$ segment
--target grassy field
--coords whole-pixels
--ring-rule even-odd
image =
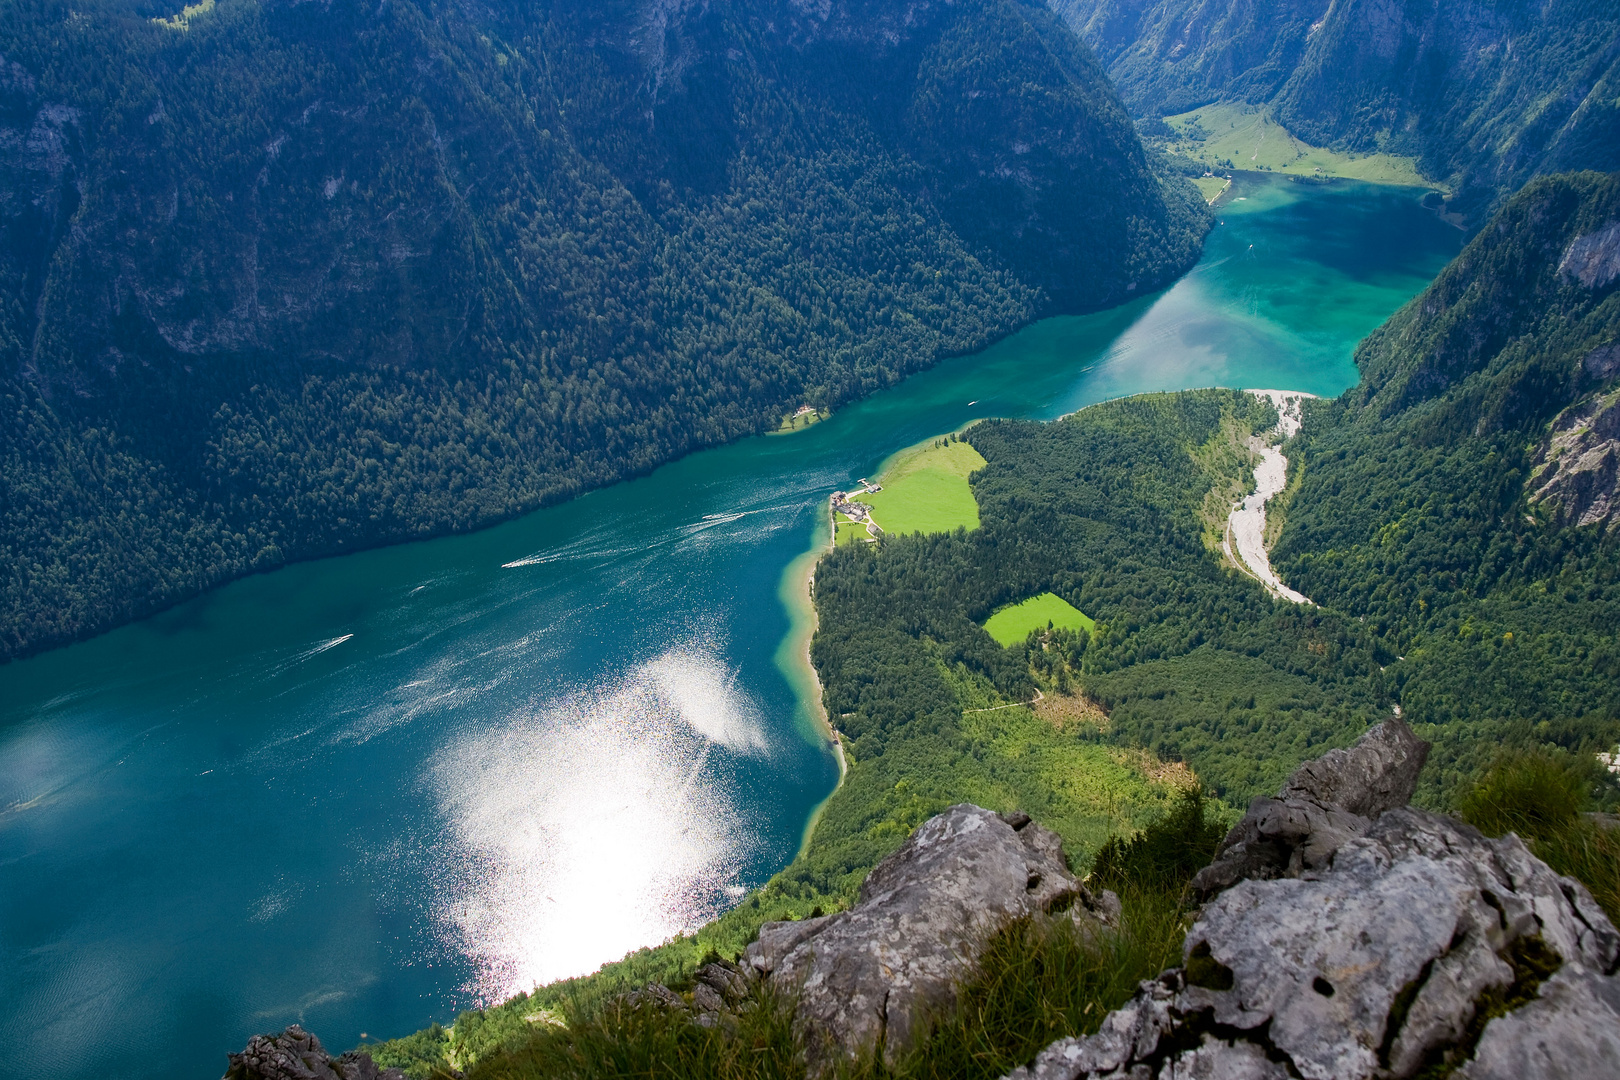
[[[1215,169],[1262,170],[1300,176],[1343,177],[1390,184],[1435,187],[1418,173],[1414,159],[1384,154],[1344,154],[1302,143],[1271,118],[1264,108],[1237,103],[1210,105],[1190,112],[1165,118],[1165,122],[1182,137],[1166,144],[1165,149],[1191,158]],[[1212,194],[1201,184],[1207,199]]]
[[[1207,202],[1212,202],[1225,189],[1228,182],[1222,177],[1193,177],[1193,182]]]
[[[997,612],[986,622],[984,628],[1002,647],[1010,646],[1022,640],[1033,630],[1046,628],[1049,624],[1056,628],[1094,630],[1095,621],[1053,593],[1044,593]]]
[[[784,415],[777,429],[766,434],[773,435],[784,435],[803,430],[830,416],[830,412],[812,409],[810,411],[789,413]]]
[[[934,439],[895,454],[877,479],[884,490],[856,497],[871,506],[873,518],[884,531],[894,534],[948,532],[960,527],[975,529],[979,526],[978,509],[967,480],[971,472],[986,465],[984,458],[969,444]]]
[[[836,523],[835,530],[835,545],[841,545],[866,541],[869,537],[868,530],[864,524],[847,520],[840,516]]]

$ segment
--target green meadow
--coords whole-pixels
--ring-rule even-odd
[[[807,412],[798,412],[788,413],[783,416],[776,429],[766,434],[770,435],[779,435],[790,434],[807,428],[830,416],[830,411],[819,409],[812,409]]]
[[[1031,631],[1049,627],[1074,630],[1083,629],[1090,633],[1095,627],[1094,620],[1049,591],[994,613],[983,627],[1004,648],[1024,640]]]
[[[1417,171],[1415,159],[1385,154],[1347,154],[1309,145],[1295,138],[1262,107],[1238,103],[1214,104],[1163,119],[1179,136],[1164,147],[1215,169],[1263,170],[1299,176],[1343,177],[1388,184],[1435,187]],[[1199,185],[1207,199],[1212,195],[1207,184]],[[1230,160],[1230,167],[1219,164]]]
[[[846,519],[840,515],[835,522],[835,545],[843,545],[852,543],[863,542],[869,538],[869,532],[864,524]]]
[[[968,482],[969,474],[985,465],[985,460],[970,444],[937,438],[899,452],[888,462],[877,480],[883,490],[855,497],[871,506],[873,518],[885,532],[893,534],[950,532],[959,527],[971,530],[979,527],[978,508]]]

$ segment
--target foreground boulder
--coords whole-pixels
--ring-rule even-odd
[[[228,1055],[229,1064],[223,1080],[406,1080],[404,1073],[395,1068],[379,1069],[368,1053],[349,1051],[336,1058],[330,1057],[317,1037],[292,1024],[279,1035],[259,1035],[252,1037],[242,1052]]]
[[[1094,895],[1069,873],[1059,837],[1020,814],[999,815],[973,805],[956,805],[920,826],[902,847],[869,872],[855,907],[833,915],[796,922],[766,924],[746,954],[752,971],[799,995],[797,1015],[812,1073],[822,1071],[841,1055],[852,1057],[881,1043],[891,1062],[910,1045],[929,1016],[953,1003],[956,985],[969,973],[988,939],[1011,920],[1039,913],[1065,912],[1083,926],[1100,928],[1117,920],[1118,900],[1110,893]]]
[[[1583,885],[1550,871],[1514,835],[1494,840],[1453,819],[1402,806],[1375,812],[1415,781],[1415,737],[1397,720],[1370,731],[1357,746],[1303,766],[1276,800],[1259,800],[1228,839],[1205,881],[1217,889],[1186,937],[1184,966],[1148,983],[1093,1036],[1052,1043],[1016,1080],[1201,1077],[1336,1080],[1411,1077],[1436,1066],[1473,1079],[1615,1076],[1620,1059],[1620,937]]]
[[[1378,815],[1409,803],[1429,749],[1398,717],[1373,727],[1349,750],[1335,750],[1298,767],[1275,798],[1256,798],[1241,821],[1221,843],[1213,862],[1194,877],[1193,887],[1205,896],[1245,879],[1291,876],[1326,865],[1343,842],[1366,833]]]

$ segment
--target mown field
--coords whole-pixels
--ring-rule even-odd
[[[834,544],[841,545],[863,542],[870,538],[869,532],[864,524],[848,520],[840,515],[835,523]]]
[[[978,529],[980,515],[967,477],[985,465],[985,459],[969,444],[952,437],[937,438],[899,452],[886,465],[877,480],[883,490],[856,497],[871,506],[874,519],[887,533],[897,534],[949,532],[959,528]]]
[[[984,623],[984,629],[1000,644],[1007,647],[1025,639],[1031,631],[1049,629],[1084,630],[1088,633],[1095,629],[1095,621],[1055,594],[1046,592],[1000,610]]]

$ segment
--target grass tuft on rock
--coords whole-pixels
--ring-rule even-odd
[[[664,1008],[652,1003],[636,1006],[618,998],[586,1016],[571,1018],[566,1027],[551,1026],[536,1030],[526,1042],[502,1048],[467,1070],[468,1080],[600,1080],[637,1078],[641,1080],[774,1080],[804,1076],[800,1044],[793,1030],[791,1001],[758,983],[742,1010],[709,1028],[695,1023],[689,1013]]]
[[[874,1061],[858,1072],[857,1080],[891,1076],[908,1080],[993,1080],[1028,1062],[1054,1040],[1093,1033],[1107,1014],[1129,1000],[1140,982],[1179,962],[1185,923],[1179,896],[1159,889],[1129,889],[1125,897],[1124,925],[1119,933],[1087,934],[1067,918],[1047,916],[1018,920],[991,939],[973,977],[962,987],[957,1008],[890,1072]]]
[[[1513,832],[1523,839],[1533,854],[1559,874],[1572,877],[1586,885],[1612,922],[1620,926],[1620,826],[1610,817],[1585,813],[1592,804],[1592,791],[1603,779],[1596,765],[1569,755],[1534,749],[1501,755],[1456,799],[1457,814],[1490,837]]]
[[[1527,839],[1549,835],[1570,827],[1589,803],[1586,778],[1568,762],[1545,751],[1527,751],[1500,756],[1458,800],[1457,808],[1462,818],[1491,837],[1513,832]]]
[[[1171,894],[1185,886],[1199,870],[1211,863],[1227,829],[1209,811],[1209,803],[1200,786],[1184,790],[1180,799],[1166,816],[1129,840],[1114,836],[1101,848],[1093,865],[1090,881],[1099,887],[1112,889],[1151,888]]]

